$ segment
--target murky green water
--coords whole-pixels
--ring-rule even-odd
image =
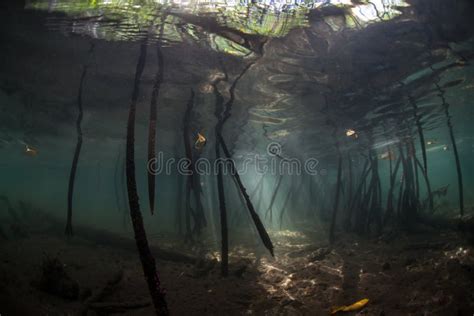
[[[129,302],[131,297],[146,298],[131,307],[138,315],[167,314],[161,288],[171,289],[167,298],[172,314],[307,314],[321,314],[335,306],[370,297],[368,314],[450,311],[461,316],[472,308],[472,297],[456,288],[470,292],[472,269],[472,234],[474,206],[473,128],[474,72],[474,45],[473,2],[468,0],[304,0],[210,1],[106,0],[21,0],[0,3],[0,239],[3,254],[0,270],[0,311],[36,310],[36,314],[93,309],[88,298],[114,268],[122,285],[111,304]],[[122,250],[136,247],[142,264]],[[59,270],[59,288],[47,280]],[[66,294],[62,282],[72,285]],[[143,282],[141,267],[148,285]]]
[[[312,224],[327,230],[337,208],[336,230],[350,229],[372,236],[399,223],[404,224],[432,215],[450,218],[460,215],[459,179],[455,150],[462,176],[464,215],[473,215],[474,168],[471,162],[473,151],[473,109],[474,89],[472,5],[467,1],[303,1],[299,2],[263,1],[93,1],[32,1],[3,5],[0,29],[2,48],[0,52],[0,192],[13,206],[21,201],[66,221],[71,166],[78,139],[77,119],[83,135],[72,192],[72,224],[88,225],[117,232],[131,232],[127,187],[126,138],[131,104],[136,106],[134,141],[135,174],[140,206],[149,235],[187,233],[197,237],[199,228],[219,247],[221,215],[215,161],[217,147],[225,158],[222,146],[216,144],[216,127],[222,122],[222,136],[256,212],[268,230],[299,229]],[[226,200],[229,229],[255,234],[253,221],[230,169],[223,168],[223,193]],[[153,147],[161,169],[154,179],[148,181],[149,149]],[[184,137],[188,137],[196,175],[190,180],[188,164],[179,165],[179,159],[187,157]],[[156,142],[149,141],[150,111],[156,105]],[[156,183],[155,215],[149,213],[149,181]],[[238,235],[231,234],[231,244],[237,243]],[[433,192],[433,208],[429,202],[429,191]],[[82,106],[83,118],[77,117]],[[207,140],[198,139],[198,132]]]

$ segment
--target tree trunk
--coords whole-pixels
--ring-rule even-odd
[[[139,95],[139,89],[141,77],[145,64],[147,49],[147,40],[144,40],[140,47],[140,54],[136,70],[132,99],[130,105],[127,128],[126,157],[126,165],[127,185],[130,213],[132,221],[136,243],[148,287],[155,309],[157,315],[169,315],[164,293],[161,288],[161,284],[155,264],[155,261],[150,251],[142,217],[140,209],[139,200],[136,183],[135,166],[135,150],[134,146],[135,132],[135,127],[136,105]]]

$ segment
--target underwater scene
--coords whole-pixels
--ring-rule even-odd
[[[0,2],[0,315],[363,315],[474,315],[474,0],[10,0]]]

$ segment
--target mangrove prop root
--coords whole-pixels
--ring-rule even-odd
[[[390,177],[390,185],[387,196],[387,207],[382,226],[385,226],[392,215],[393,213],[393,192],[395,184],[395,181],[401,161],[401,157],[398,157],[397,162],[396,160],[395,166],[393,172],[391,172]]]
[[[259,189],[258,190],[258,196],[256,196],[257,202],[257,209],[260,209],[263,202],[264,185],[264,181],[262,181]]]
[[[156,132],[157,110],[157,100],[158,100],[161,83],[163,82],[164,65],[163,58],[163,54],[161,49],[161,45],[158,40],[156,46],[158,69],[154,82],[154,85],[152,91],[150,106],[149,124],[148,137],[148,162],[150,163],[156,160],[156,150],[155,146],[156,140]],[[150,211],[153,216],[155,205],[155,174],[149,167],[148,172],[148,187]],[[164,23],[162,23],[160,33],[162,36]]]
[[[462,218],[464,215],[464,207],[463,186],[463,181],[462,177],[461,166],[459,157],[456,143],[453,130],[453,126],[451,120],[451,116],[449,112],[449,105],[446,101],[444,94],[444,90],[436,83],[436,86],[439,92],[439,97],[441,98],[443,107],[444,109],[450,136],[452,146],[455,159],[458,182],[459,199],[460,215]]]
[[[175,223],[179,236],[183,236],[183,222],[184,224],[183,217],[184,219],[183,212],[184,211],[183,202],[184,202],[183,195],[186,186],[184,186],[185,180],[185,176],[178,174],[176,185],[177,185],[176,192],[176,202],[175,219]],[[177,131],[176,135],[175,146],[175,150],[174,148],[175,155],[179,155],[179,148],[180,144],[179,140],[180,140],[182,136],[180,131]]]
[[[193,176],[192,163],[188,167],[188,175],[186,181],[186,185],[185,189],[186,194],[185,203],[185,222],[186,228],[185,241],[192,241],[191,224],[191,192],[193,180],[192,178]],[[188,161],[192,162],[192,151],[191,143],[189,137],[190,132],[189,127],[190,126],[191,114],[194,102],[194,92],[195,91],[191,90],[190,98],[187,104],[183,122],[183,133],[185,154]]]
[[[333,243],[335,238],[334,234],[335,230],[336,222],[337,218],[337,214],[339,206],[339,199],[341,183],[342,167],[342,157],[340,153],[339,154],[338,163],[338,167],[337,180],[335,197],[334,206],[331,223],[329,235],[329,239],[330,243]]]
[[[308,216],[314,216],[316,213],[318,199],[316,194],[313,193],[316,191],[313,186],[315,186],[313,178],[310,175],[309,178],[309,183],[308,187],[309,199],[309,203],[313,206],[309,209],[308,210]]]
[[[78,114],[76,122],[77,137],[77,141],[76,145],[73,159],[70,172],[68,188],[67,221],[65,232],[67,236],[73,236],[72,219],[72,208],[73,198],[75,179],[78,163],[83,141],[83,137],[81,125],[83,117],[83,106],[82,102],[83,88],[84,83],[88,68],[87,64],[83,66],[83,70],[81,75],[79,87],[77,100]],[[89,54],[91,54],[95,46],[92,44],[90,49]]]
[[[414,115],[420,142],[420,146],[422,150],[423,163],[424,169],[421,170],[424,170],[427,174],[428,169],[427,168],[427,159],[426,148],[423,130],[421,122],[421,117],[418,113],[418,107],[416,101],[413,97],[409,96],[409,101],[412,106],[414,111]]]
[[[139,200],[136,183],[135,166],[135,150],[134,146],[136,106],[139,95],[139,89],[141,77],[145,64],[147,49],[147,39],[141,43],[140,50],[140,54],[137,65],[131,102],[130,105],[127,129],[126,156],[126,165],[127,185],[130,213],[133,226],[136,244],[149,290],[157,315],[168,315],[169,313],[165,299],[165,295],[161,287],[160,280],[156,268],[154,259],[150,251],[141,213],[140,209]]]
[[[237,212],[234,212],[230,215],[234,215],[233,216],[231,220],[230,226],[238,226],[241,222],[242,218],[242,214]],[[243,196],[240,191],[240,189],[238,183],[235,178],[236,177],[232,177],[232,179],[238,193],[237,193],[239,201],[241,205],[246,205],[246,202]]]
[[[362,211],[359,215],[358,225],[359,233],[364,233],[366,234],[370,232],[370,225],[372,221],[374,214],[378,205],[378,181],[379,183],[378,171],[377,158],[373,156],[375,155],[371,149],[369,152],[369,158],[371,165],[371,179],[364,198],[362,204]]]
[[[123,214],[122,212],[123,217],[122,220],[123,226],[125,229],[128,225],[130,220],[128,214],[128,209],[127,204],[128,204],[127,199],[127,195],[126,174],[126,158],[127,157],[123,156],[121,165],[120,170],[121,168],[120,187],[121,189],[122,187],[121,193],[123,197],[124,201],[123,202]]]
[[[352,160],[350,153],[349,152],[347,156],[348,164],[348,188],[347,206],[349,206],[351,199],[352,201],[353,193],[353,184]]]
[[[119,190],[118,175],[119,170],[121,170],[120,167],[120,162],[122,150],[120,149],[119,149],[116,161],[114,172],[114,191],[116,202],[117,211],[120,211],[121,207]]]
[[[424,178],[428,193],[429,208],[431,212],[434,212],[433,197],[431,190],[431,186],[428,178],[425,173],[422,173]],[[419,168],[423,171],[423,168],[419,160],[415,156],[416,163]]]
[[[218,121],[215,127],[215,150],[216,160],[220,160],[220,145],[223,144],[222,132],[225,122],[230,118],[232,106],[235,99],[235,91],[237,84],[247,71],[255,62],[249,63],[235,79],[229,89],[229,98],[224,106],[223,101],[224,100],[217,87],[217,82],[213,84],[216,100],[215,115]],[[228,275],[228,238],[227,215],[223,179],[223,167],[222,163],[218,163],[217,176],[218,195],[220,212],[221,228],[221,271],[223,276]],[[224,68],[225,77],[227,80],[228,76]],[[246,196],[246,200],[250,201],[247,194]]]
[[[191,244],[194,240],[193,239],[191,227],[191,216],[193,212],[191,208],[191,185],[189,179],[188,179],[186,184],[185,191],[185,211],[186,209],[185,216],[185,226],[186,230],[185,237],[185,242],[191,242]]]
[[[407,179],[403,178],[400,184],[399,193],[398,191],[397,206],[397,217],[401,216],[400,215],[402,203],[403,190],[405,189],[406,181],[406,180]]]
[[[415,147],[413,142],[412,140],[409,144],[409,145],[412,149],[413,153],[412,158],[411,156],[413,163],[413,168],[415,176],[415,195],[418,202],[419,200],[419,194],[420,196],[419,190],[420,192],[419,186],[419,182],[418,169],[416,166],[415,157],[416,159],[415,151]],[[411,165],[411,162],[410,163]]]
[[[250,195],[251,200],[261,189],[263,185],[263,181],[264,177],[263,174],[260,179],[255,186],[255,188],[253,189],[251,194]]]
[[[222,164],[218,164],[217,177],[218,194],[219,202],[220,215],[221,227],[221,258],[222,256],[221,269],[222,275],[227,276],[228,274],[228,235],[227,218],[227,214],[225,196],[223,184],[223,176],[222,172],[223,167]],[[221,137],[216,126],[216,144],[215,149],[216,159],[220,159],[220,153],[219,142]]]
[[[182,219],[183,217],[182,210],[183,212],[182,201],[183,201],[182,196],[183,182],[183,178],[181,175],[178,177],[177,184],[177,201],[176,210],[175,223],[177,227],[179,236],[180,235],[182,235],[183,231],[183,223]]]
[[[274,203],[276,199],[277,194],[281,185],[283,177],[283,173],[282,175],[281,173],[278,179],[273,193],[271,199],[270,204],[266,212],[265,218],[267,218],[269,215],[270,222],[272,222],[273,208]]]
[[[390,183],[393,183],[394,180],[393,167],[392,159],[389,159],[389,177]],[[390,154],[392,151],[391,147],[389,145],[388,150]]]
[[[364,180],[364,191],[359,202],[357,215],[356,220],[356,225],[358,233],[363,234],[368,232],[369,223],[372,215],[372,211],[374,206],[375,206],[374,201],[376,200],[377,188],[377,181],[378,175],[377,166],[374,161],[375,161],[373,150],[369,150],[368,155],[368,161],[370,162],[371,178],[369,183],[367,187],[367,183]],[[372,202],[371,206],[368,205]]]
[[[363,188],[365,184],[367,178],[372,168],[371,164],[369,167],[369,160],[367,159],[364,164],[363,169],[362,167],[361,179],[357,188],[354,195],[349,207],[345,225],[346,225],[346,229],[349,230],[351,225],[354,209],[355,209],[358,202],[360,201],[362,193]]]
[[[193,155],[192,147],[190,139],[190,126],[192,111],[194,104],[194,97],[195,95],[193,90],[191,90],[191,94],[186,109],[183,121],[183,129],[184,145],[186,157],[190,163],[188,165],[187,170],[188,172],[186,188],[186,234],[185,241],[192,241],[192,234],[194,233],[200,234],[202,227],[206,226],[206,221],[204,213],[200,194],[201,194],[199,175],[195,171],[195,163],[196,159]],[[191,208],[191,191],[193,191],[196,204],[196,211],[194,212]],[[195,225],[191,231],[191,222],[190,218],[192,214]]]
[[[257,230],[262,241],[264,245],[269,251],[272,256],[274,256],[274,248],[271,240],[263,224],[254,208],[254,207],[236,169],[235,164],[231,157],[230,153],[223,139],[222,136],[219,140],[222,147],[224,153],[229,162],[231,168],[231,172],[237,183],[241,193],[244,198],[246,202],[247,207]]]
[[[193,231],[199,235],[203,226],[204,228],[207,224],[204,212],[204,210],[201,198],[202,190],[201,188],[199,174],[195,173],[192,178],[192,183],[191,183],[196,207],[195,218],[195,225]],[[195,170],[196,159],[191,162],[192,166],[192,170]]]
[[[223,167],[221,163],[218,163],[216,176],[217,180],[217,188],[219,208],[221,231],[221,273],[224,277],[228,275],[228,232],[227,213],[223,180],[223,174],[222,176]],[[223,115],[222,115],[224,99],[223,97],[217,88],[217,83],[214,83],[215,107],[215,115],[217,119],[217,123],[215,127],[215,158],[217,162],[221,157],[220,150],[220,139],[222,136],[222,132],[224,121]],[[225,77],[227,78],[227,73]]]
[[[403,167],[404,181],[404,188],[403,193],[401,197],[401,205],[399,202],[399,211],[398,209],[399,218],[406,224],[411,224],[413,219],[415,219],[418,215],[418,202],[416,199],[414,187],[414,181],[412,163],[410,155],[414,154],[410,152],[410,148],[408,144],[406,144],[407,156],[406,154],[406,158],[403,153],[403,149],[401,144],[398,144]]]
[[[280,230],[282,229],[283,223],[284,212],[287,206],[289,201],[293,194],[293,188],[289,188],[289,189],[285,198],[283,204],[282,208],[280,212],[280,219],[279,217],[280,225]]]
[[[280,216],[279,220],[280,224],[280,229],[282,229],[284,214],[285,216],[285,211],[290,200],[290,198],[293,199],[294,193],[295,192],[301,192],[301,189],[303,185],[304,179],[303,177],[300,182],[296,188],[296,190],[293,188],[293,184],[289,189],[287,195],[285,198],[283,205],[280,211]],[[312,182],[311,178],[310,177],[310,186]]]
[[[369,209],[366,224],[366,233],[370,233],[370,224],[375,221],[377,225],[378,232],[381,232],[382,226],[381,213],[380,215],[381,209],[381,186],[379,174],[378,169],[378,160],[375,154],[374,155],[375,157],[371,159],[372,167],[372,179],[371,184],[372,196],[371,205]]]

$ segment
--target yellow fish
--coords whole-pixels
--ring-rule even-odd
[[[346,135],[347,137],[351,137],[358,138],[358,135],[355,130],[351,129],[347,129],[346,131]]]
[[[25,153],[26,155],[32,157],[36,157],[34,156],[38,155],[38,150],[34,148],[27,145],[26,144]]]
[[[335,314],[339,312],[345,312],[356,311],[362,309],[369,301],[369,299],[363,299],[351,305],[347,306],[342,306],[333,308],[331,312],[331,315]]]
[[[198,132],[197,139],[194,146],[197,150],[201,150],[206,144],[207,140],[202,134]]]

